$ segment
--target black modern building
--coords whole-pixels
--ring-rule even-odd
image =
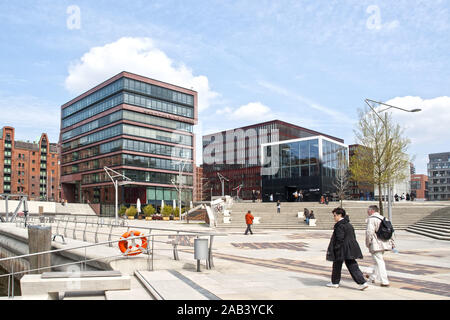
[[[319,135],[310,137],[269,143],[262,145],[262,156],[261,160],[264,165],[262,172],[262,187],[263,201],[269,201],[271,195],[273,195],[273,200],[290,201],[294,201],[294,193],[301,190],[304,197],[304,201],[318,201],[322,195],[333,197],[336,191],[334,184],[336,180],[338,168],[341,166],[348,167],[348,146],[342,142],[323,136]]]

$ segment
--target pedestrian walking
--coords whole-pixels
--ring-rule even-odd
[[[250,210],[249,209],[246,215],[245,214],[246,225],[247,223],[247,228],[245,232],[245,235],[249,234],[247,233],[250,232],[253,236],[253,233],[251,229],[252,223],[253,225],[254,216],[252,215]]]
[[[365,276],[368,278],[374,283],[380,283],[380,285],[385,287],[389,286],[389,281],[383,256],[385,251],[390,251],[395,247],[395,243],[392,237],[388,240],[380,239],[376,232],[380,227],[381,223],[384,218],[378,211],[378,206],[372,204],[367,210],[369,218],[367,219],[366,238],[366,245],[370,252],[374,263],[372,273]]]
[[[279,199],[277,202],[277,213],[280,213],[281,211],[281,204]]]
[[[304,196],[302,190],[300,190],[299,193],[299,201],[302,202],[303,202],[303,198]]]
[[[333,261],[333,265],[331,279],[331,283],[326,284],[329,287],[338,288],[340,283],[341,278],[342,264],[345,262],[347,268],[351,275],[353,280],[357,283],[360,290],[364,290],[368,287],[363,274],[359,268],[356,259],[362,259],[363,257],[361,250],[356,240],[355,232],[345,211],[343,208],[336,208],[332,211],[335,222],[334,229],[328,248],[326,257],[327,261]]]

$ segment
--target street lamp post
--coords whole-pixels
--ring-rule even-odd
[[[222,175],[223,174],[217,173],[218,176],[221,182],[222,192],[222,197],[226,196],[225,195],[224,190],[224,181],[225,181],[229,182],[230,180]]]
[[[388,110],[389,109],[394,108],[402,111],[409,112],[418,112],[422,110],[417,108],[410,110],[409,110],[391,105],[382,102],[376,101],[369,99],[365,99],[365,102],[370,108],[378,117],[382,122],[385,128],[386,138],[386,143],[390,143],[392,139],[387,140],[387,125],[385,120],[383,120],[382,116],[381,118],[378,112],[383,112]],[[391,222],[392,222],[392,210],[391,189],[391,184],[389,180],[388,185],[388,217]],[[388,107],[384,109],[377,112],[372,106],[369,102],[375,103],[381,105],[387,106]]]
[[[184,170],[185,166],[188,161],[184,160],[180,160],[180,161],[175,164],[178,164],[179,166],[179,176],[178,180],[179,184],[178,187],[176,186],[174,181],[173,180],[171,181],[174,186],[177,190],[179,195],[179,211],[180,221],[182,221],[181,202],[182,183],[182,173]],[[186,221],[189,222],[187,218],[187,213],[186,216]]]
[[[127,177],[126,176],[111,169],[105,166],[104,169],[109,177],[112,181],[115,189],[115,219],[116,225],[118,222],[118,187],[124,185],[133,183],[132,182],[132,180]],[[118,180],[121,179],[125,179],[121,181]]]

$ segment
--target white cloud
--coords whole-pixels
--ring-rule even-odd
[[[210,107],[211,101],[219,95],[211,90],[207,76],[200,75],[195,76],[192,70],[182,63],[176,63],[171,59],[162,51],[156,47],[151,38],[142,38],[124,37],[112,43],[97,47],[93,47],[78,60],[69,66],[69,74],[65,81],[65,86],[72,94],[80,94],[122,71],[126,71],[173,84],[197,91],[199,99],[198,104],[200,112]]]
[[[449,140],[450,132],[449,126],[450,122],[450,97],[444,96],[428,99],[412,96],[398,97],[386,101],[387,104],[410,110],[418,108],[422,111],[412,113],[391,109],[394,120],[404,128],[406,136],[411,139],[410,154],[416,157],[415,161],[418,173],[426,174],[426,166],[428,159],[427,155],[431,153],[447,152],[450,151],[450,144]]]
[[[259,102],[251,102],[241,106],[232,112],[231,116],[235,119],[244,120],[248,120],[261,121],[273,117],[271,109],[267,106]]]
[[[241,106],[237,108],[233,109],[229,107],[225,107],[224,109],[220,109],[216,111],[216,115],[223,115],[226,119],[236,121],[263,121],[267,120],[272,119],[276,117],[270,108],[260,102],[252,102]]]

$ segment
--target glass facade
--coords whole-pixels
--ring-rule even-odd
[[[263,150],[268,158],[276,155],[274,148],[278,149],[278,159],[271,159],[271,162],[264,165],[264,168],[272,167],[272,175],[262,175],[263,200],[268,200],[272,193],[276,200],[290,201],[294,200],[292,195],[295,191],[302,190],[305,200],[318,200],[322,194],[331,194],[335,191],[333,185],[340,162],[339,159],[345,159],[343,165],[348,166],[348,146],[331,141],[322,137],[315,137],[310,139],[303,139],[299,141],[294,141],[282,142],[270,145],[264,145]]]
[[[175,173],[173,174],[151,171],[144,171],[124,169],[125,170],[115,170],[120,172],[135,182],[155,183],[160,184],[164,184],[171,185],[173,180],[178,185],[178,179],[179,175]],[[94,184],[99,183],[110,182],[110,179],[104,171],[100,172],[88,174],[83,175],[82,182],[83,185]],[[189,175],[181,175],[181,181],[184,186],[193,186],[193,176]]]
[[[105,166],[110,167],[122,165],[127,166],[158,169],[165,170],[178,171],[179,169],[177,164],[178,160],[164,159],[152,157],[148,157],[126,154],[117,154],[119,155],[109,156],[102,158],[87,161],[62,167],[62,173],[63,175],[100,169],[104,168]],[[192,164],[186,164],[183,171],[193,173],[193,168]]]
[[[66,164],[72,162],[92,157],[117,151],[124,150],[147,153],[176,157],[176,158],[193,159],[193,154],[192,149],[171,146],[146,142],[127,139],[120,139],[98,145],[78,151],[65,154],[62,158],[62,164]]]
[[[190,118],[194,118],[194,97],[190,95],[165,88],[126,78],[122,78],[95,92],[67,107],[62,110],[62,128],[66,128],[123,103],[169,113]]]
[[[69,142],[63,143],[62,148],[63,152],[83,146],[84,146],[120,135],[127,135],[147,138],[167,142],[192,146],[193,142],[192,136],[146,128],[127,124],[120,124],[115,126],[87,135]]]

